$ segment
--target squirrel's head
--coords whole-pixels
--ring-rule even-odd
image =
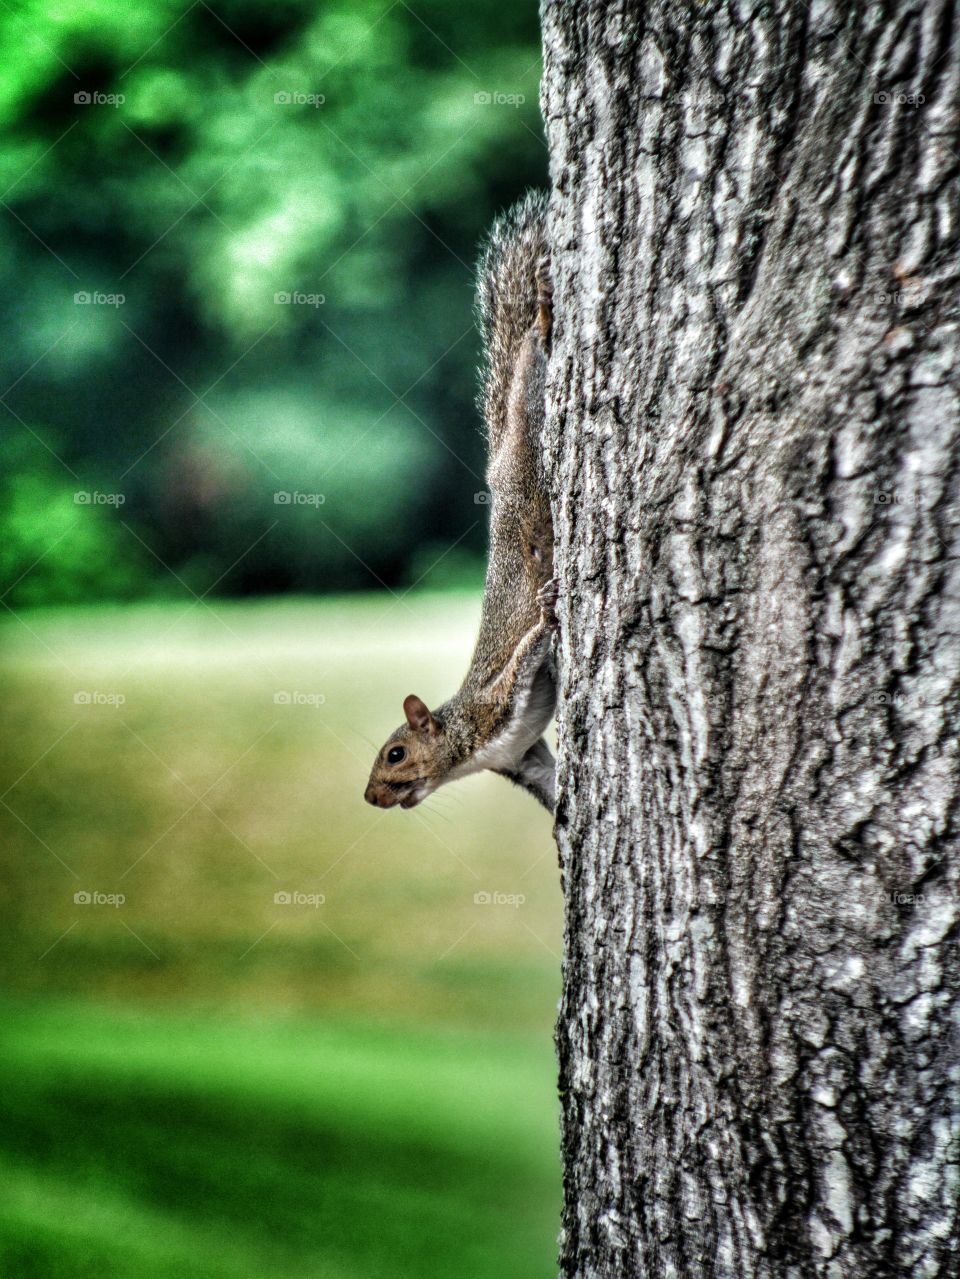
[[[398,804],[405,809],[414,807],[435,790],[443,779],[446,771],[443,728],[440,723],[420,698],[412,694],[403,701],[406,722],[392,734],[378,753],[364,795],[366,801],[376,807],[389,808]]]

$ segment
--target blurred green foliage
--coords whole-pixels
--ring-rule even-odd
[[[8,441],[6,470],[0,477],[0,579],[4,586],[3,598],[9,607],[64,603],[84,603],[92,597],[126,598],[143,593],[151,583],[144,566],[142,551],[109,513],[117,508],[90,501],[96,494],[73,489],[64,482],[56,462],[32,457],[29,442],[21,436]]]
[[[0,593],[27,570],[12,599],[34,603],[162,589],[226,594],[337,589],[408,582],[431,571],[421,548],[459,546],[443,572],[475,577],[485,538],[485,509],[472,500],[483,484],[483,442],[474,403],[477,342],[472,323],[472,268],[477,242],[493,215],[528,186],[546,182],[538,107],[539,41],[536,6],[441,0],[225,0],[217,4],[136,0],[30,0],[0,7],[5,57],[0,70],[0,280],[6,342],[1,373],[5,470],[20,495],[0,512],[0,542],[14,539],[17,549],[3,559]],[[43,573],[26,562],[63,532],[77,490],[106,495],[100,505],[76,506],[76,574],[64,550],[46,554]]]

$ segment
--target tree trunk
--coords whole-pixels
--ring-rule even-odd
[[[565,1178],[561,1266],[565,1276],[799,1277],[960,1275],[957,1172],[960,1093],[957,1011],[960,579],[958,568],[958,93],[960,22],[953,5],[932,0],[772,0],[767,4],[544,0],[544,103],[554,187],[551,209],[555,311],[547,448],[554,489],[561,604],[558,834],[566,903],[564,995],[558,1027]]]

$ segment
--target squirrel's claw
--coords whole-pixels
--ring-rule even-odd
[[[540,607],[542,620],[545,626],[553,631],[559,625],[556,610],[556,604],[559,597],[559,583],[556,578],[552,578],[539,588],[537,595],[537,601]]]

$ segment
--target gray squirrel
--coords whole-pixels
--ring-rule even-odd
[[[489,449],[487,480],[491,495],[490,542],[479,635],[467,675],[457,694],[432,711],[414,694],[404,699],[405,722],[393,732],[376,756],[364,797],[372,806],[412,808],[443,784],[488,768],[530,792],[551,813],[554,808],[554,760],[543,734],[555,714],[556,684],[552,650],[557,589],[553,574],[553,524],[540,453],[545,413],[545,376],[552,324],[552,304],[546,229],[546,196],[532,192],[494,223],[480,255],[476,301],[485,352],[480,396]]]

